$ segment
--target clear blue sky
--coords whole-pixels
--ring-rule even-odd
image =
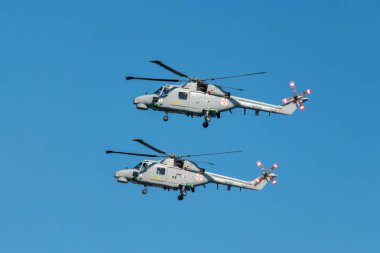
[[[0,8],[0,252],[93,252],[239,252],[380,252],[379,151],[379,110],[380,6],[377,1],[293,1],[286,4],[277,1],[157,1],[20,1],[2,1]],[[161,83],[124,81],[125,74],[173,78],[171,74],[147,61],[159,59],[183,72],[200,77],[231,75],[254,71],[268,71],[267,75],[223,81],[219,84],[241,87],[246,91],[233,94],[276,104],[292,93],[288,82],[294,79],[299,90],[312,88],[313,92],[304,112],[298,111],[290,117],[276,115],[255,117],[251,111],[246,117],[238,110],[214,120],[208,130],[201,127],[202,120],[173,114],[167,123],[162,122],[162,113],[136,110],[131,102],[134,97],[157,89]],[[217,189],[213,184],[190,195],[182,202],[177,201],[177,193],[152,188],[144,197],[139,186],[118,184],[113,177],[114,171],[140,162],[138,157],[106,156],[103,151],[110,148],[135,152],[148,151],[130,140],[138,136],[165,150],[178,153],[214,152],[241,149],[242,154],[208,157],[217,166],[207,167],[210,171],[251,180],[261,173],[253,162],[260,159],[267,168],[275,162],[279,162],[277,186],[270,185],[260,192]]]

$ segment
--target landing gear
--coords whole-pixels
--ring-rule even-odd
[[[179,191],[180,189],[180,194],[178,196],[178,200],[183,200],[184,196],[188,195],[187,194],[186,187],[184,186],[180,186]]]
[[[165,122],[169,120],[167,119],[169,119],[167,114],[166,113],[164,117],[163,118],[163,119]]]
[[[142,190],[142,194],[145,194],[143,195],[147,194],[147,188],[146,187]]]
[[[203,127],[206,128],[209,126],[209,122],[211,121],[211,116],[210,118],[209,112],[206,112],[205,117],[204,116],[205,122],[203,123]]]

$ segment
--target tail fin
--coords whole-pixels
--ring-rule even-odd
[[[251,181],[250,182],[255,190],[261,190],[267,185],[268,181],[269,180],[262,180],[262,176],[259,176],[259,177]]]
[[[295,102],[291,102],[287,104],[283,106],[282,105],[282,109],[284,113],[285,114],[290,115],[294,113],[294,112],[297,108],[297,106]]]

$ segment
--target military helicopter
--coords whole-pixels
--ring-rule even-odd
[[[262,190],[266,184],[270,181],[274,184],[278,182],[274,179],[278,176],[272,171],[279,166],[276,162],[268,171],[264,168],[259,160],[257,164],[263,173],[257,178],[250,181],[246,181],[214,173],[207,172],[196,164],[201,162],[185,159],[190,157],[201,156],[215,155],[233,153],[241,151],[233,151],[214,153],[186,155],[181,155],[169,154],[147,143],[141,139],[133,139],[137,142],[145,146],[159,154],[148,154],[125,152],[107,150],[106,154],[118,154],[138,156],[149,157],[160,157],[164,160],[144,160],[132,168],[116,171],[115,176],[118,182],[123,183],[132,183],[144,186],[142,193],[146,195],[148,186],[162,188],[165,190],[179,190],[178,200],[182,200],[186,196],[188,191],[194,192],[196,187],[204,186],[209,183],[213,183],[217,185],[226,185],[228,190],[235,187],[253,190]],[[207,164],[214,165],[212,163]]]
[[[176,79],[152,78],[127,76],[125,80],[140,80],[157,81],[170,83],[177,82],[185,82],[185,84],[179,85],[165,84],[152,94],[148,94],[141,96],[135,98],[133,102],[136,105],[137,109],[146,110],[150,109],[158,111],[163,111],[165,115],[162,120],[169,121],[168,113],[173,113],[184,114],[191,117],[195,116],[204,117],[203,127],[207,128],[212,117],[220,118],[222,112],[231,111],[236,108],[243,108],[245,113],[247,109],[254,110],[257,117],[260,111],[271,113],[290,115],[299,107],[304,110],[303,102],[308,101],[307,94],[312,94],[310,89],[298,94],[295,87],[294,80],[289,83],[295,94],[291,97],[282,100],[283,105],[275,105],[248,99],[234,96],[229,92],[224,91],[224,88],[234,89],[244,91],[238,88],[216,85],[207,82],[210,81],[263,74],[267,72],[258,72],[231,76],[206,78],[202,79],[190,77],[166,65],[160,61],[155,60],[150,62],[158,65],[171,72],[186,79]]]

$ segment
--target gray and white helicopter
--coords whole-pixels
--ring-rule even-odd
[[[139,184],[144,186],[142,193],[146,195],[148,186],[162,188],[166,190],[179,190],[178,200],[182,200],[186,196],[188,191],[194,192],[196,187],[204,186],[209,183],[213,183],[219,185],[226,185],[229,191],[233,186],[241,189],[262,190],[266,184],[270,181],[274,184],[278,182],[274,179],[278,176],[272,171],[279,166],[276,162],[268,171],[264,168],[259,160],[256,164],[261,168],[262,173],[259,177],[251,181],[247,181],[209,172],[198,166],[196,161],[185,159],[191,157],[223,154],[239,152],[241,151],[234,151],[204,154],[182,155],[169,154],[151,145],[140,139],[133,140],[149,148],[159,154],[148,154],[125,152],[107,150],[106,154],[119,154],[148,157],[160,157],[164,160],[144,160],[132,168],[120,170],[115,173],[118,182]],[[207,163],[212,165],[212,163]]]
[[[304,110],[303,103],[309,99],[304,95],[311,94],[311,88],[298,94],[293,81],[289,83],[295,94],[288,98],[282,99],[283,105],[275,105],[262,102],[234,96],[229,92],[224,91],[223,88],[228,88],[243,91],[242,89],[231,87],[223,86],[207,83],[209,81],[263,74],[266,72],[259,72],[239,75],[201,79],[190,77],[164,64],[160,61],[150,61],[181,77],[186,78],[182,80],[176,79],[151,78],[127,76],[125,80],[144,80],[166,82],[170,83],[175,82],[185,82],[185,84],[179,85],[165,84],[152,94],[148,94],[141,96],[135,98],[133,102],[136,105],[137,109],[146,110],[150,109],[165,112],[164,121],[168,121],[168,113],[173,113],[184,114],[191,117],[195,116],[204,117],[203,127],[207,128],[212,117],[220,118],[222,112],[229,111],[236,108],[244,108],[244,114],[247,109],[255,111],[257,117],[260,111],[271,113],[290,115],[296,110],[297,106]]]

